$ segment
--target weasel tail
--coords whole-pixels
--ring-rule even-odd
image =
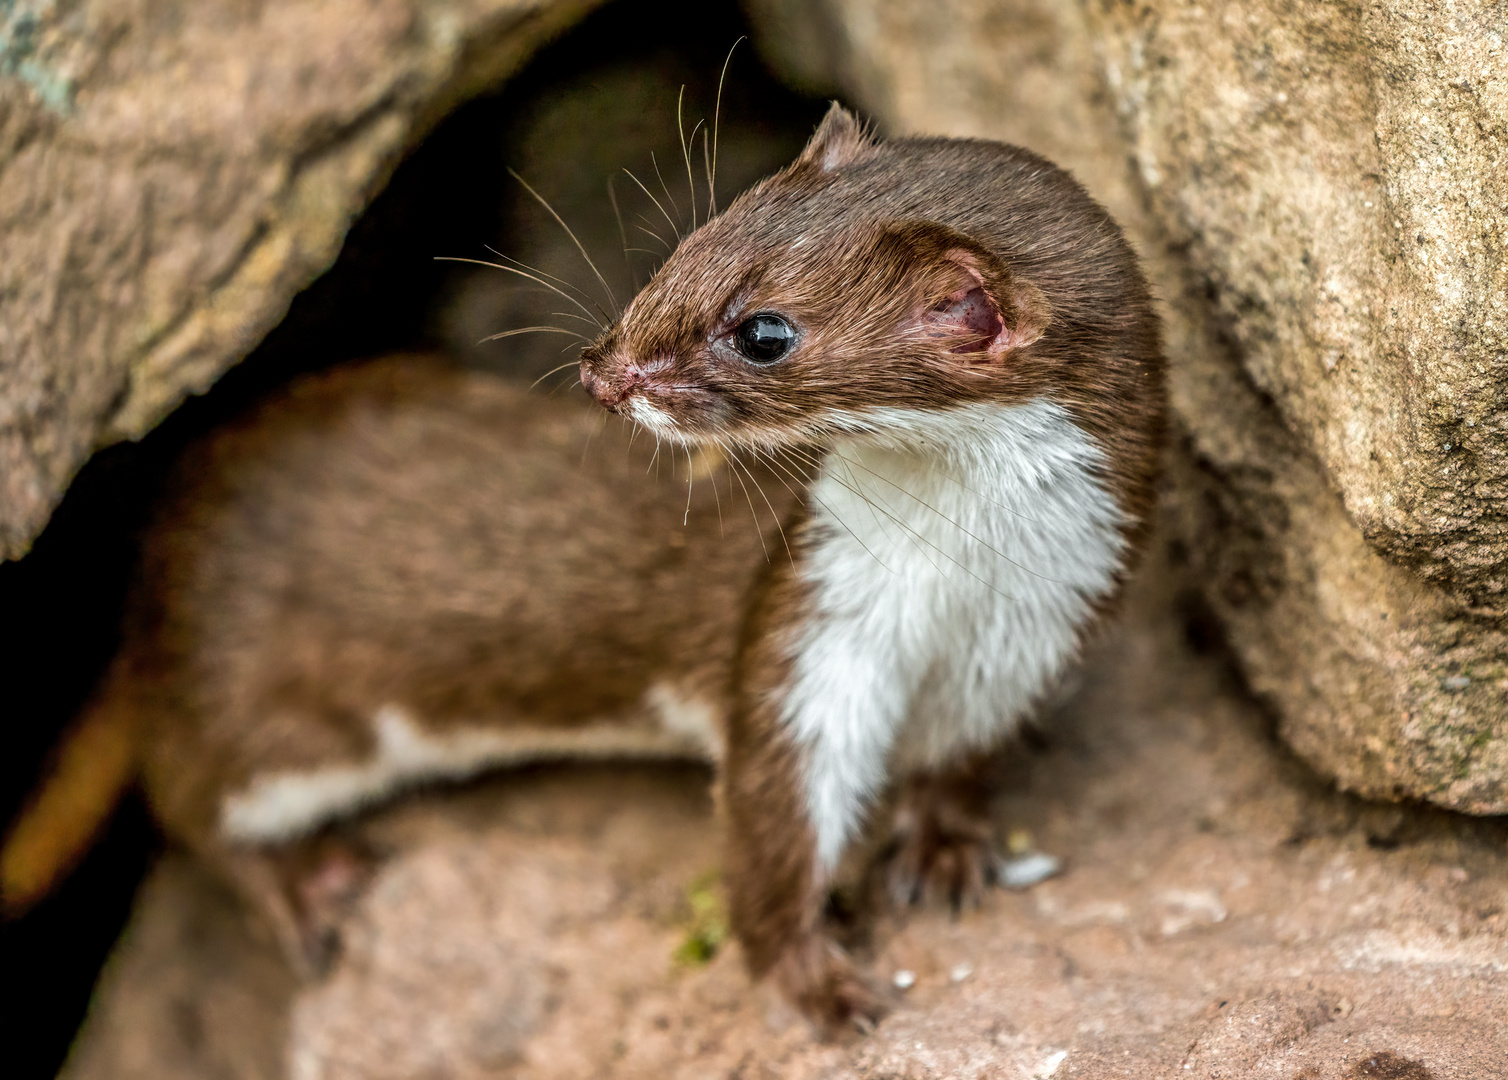
[[[131,695],[116,692],[121,664],[119,660],[59,746],[49,774],[11,828],[0,851],[0,911],[9,916],[19,916],[40,901],[84,855],[137,773],[135,703]]]

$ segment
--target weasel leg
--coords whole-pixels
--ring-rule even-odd
[[[798,750],[776,714],[772,695],[748,694],[731,715],[722,789],[729,839],[726,867],[732,925],[754,978],[770,977],[786,998],[828,1033],[847,1025],[868,1031],[891,1009],[887,994],[870,983],[821,925],[827,885],[818,868],[815,831],[809,818],[800,778]]]
[[[331,830],[308,838],[273,847],[228,849],[218,857],[224,873],[261,919],[296,974],[307,981],[326,973],[340,954],[342,925],[374,874],[379,859],[361,840]]]
[[[899,794],[885,876],[890,897],[897,906],[944,902],[956,910],[978,906],[995,875],[996,854],[992,842],[993,831],[989,811],[993,759],[983,754],[946,769],[917,773],[906,779]]]

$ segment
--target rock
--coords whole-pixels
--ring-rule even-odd
[[[1283,736],[1311,763],[1350,789],[1383,798],[1416,797],[1475,814],[1508,812],[1508,302],[1508,64],[1501,13],[1489,4],[1446,8],[1422,2],[1307,7],[1257,0],[1207,6],[1173,1],[1056,5],[1043,0],[877,5],[867,0],[753,0],[762,50],[796,80],[845,93],[890,131],[986,136],[1022,143],[1070,167],[1121,220],[1144,255],[1165,311],[1179,444],[1171,455],[1167,520],[1256,691],[1274,707]]]
[[[1214,659],[1191,656],[1170,615],[1165,581],[1132,597],[1126,632],[1097,652],[1088,688],[1054,717],[1052,746],[1018,754],[995,820],[997,837],[1023,828],[1064,857],[1064,873],[1026,893],[996,890],[964,914],[933,908],[866,920],[865,970],[892,985],[897,1010],[870,1035],[822,1043],[746,976],[732,945],[700,964],[683,959],[721,843],[703,771],[608,765],[507,772],[463,791],[426,793],[371,816],[358,828],[387,858],[345,929],[345,950],[326,980],[295,987],[270,942],[256,940],[208,872],[172,854],[153,872],[92,1007],[63,1079],[383,1080],[389,1077],[690,1080],[700,1077],[918,1077],[1160,1080],[1169,1076],[1341,1080],[1372,1076],[1490,1077],[1508,1057],[1508,912],[1508,829],[1417,808],[1391,808],[1399,844],[1379,849],[1354,802],[1315,783],[1268,740],[1263,719]],[[1368,1072],[1370,1061],[1402,1063],[1413,1072]],[[1188,921],[1168,934],[1170,913]]]
[[[0,9],[0,230],[5,238],[0,290],[0,557],[18,558],[41,529],[75,471],[98,446],[142,435],[189,393],[200,392],[247,353],[282,316],[293,296],[332,261],[350,224],[407,149],[452,105],[513,72],[539,43],[595,5],[595,0],[282,0],[250,5],[90,2],[66,5],[23,0]]]

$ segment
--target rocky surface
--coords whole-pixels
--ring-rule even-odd
[[[1020,832],[1064,861],[1064,873],[1024,893],[997,892],[958,919],[938,910],[870,922],[865,958],[878,979],[913,983],[874,1034],[820,1043],[763,988],[750,988],[731,945],[704,967],[678,960],[689,937],[715,942],[702,901],[720,849],[702,774],[607,768],[508,775],[465,792],[420,798],[370,822],[367,836],[391,855],[348,927],[345,956],[325,982],[297,989],[217,884],[177,856],[165,860],[146,886],[67,1069],[64,1080],[221,1076],[267,1079],[690,1077],[1164,1078],[1168,1077],[1486,1080],[1508,1062],[1508,857],[1503,826],[1339,797],[1277,748],[1220,659],[1191,654],[1156,581],[1143,585],[1126,630],[1093,657],[1089,684],[1047,727],[1047,748],[1020,754],[996,817],[1001,837]]]
[[[78,466],[100,445],[143,434],[188,393],[200,391],[247,353],[282,316],[293,296],[333,261],[348,227],[408,148],[453,104],[512,73],[541,41],[594,6],[594,0],[285,0],[251,4],[173,4],[150,0],[17,0],[0,6],[0,232],[6,239],[0,272],[0,557],[19,557],[42,527]]]
[[[1346,787],[1380,797],[1415,797],[1474,813],[1508,812],[1508,513],[1508,444],[1503,439],[1508,388],[1508,48],[1502,4],[1338,4],[1145,2],[876,4],[870,0],[755,1],[762,48],[799,82],[847,93],[891,131],[987,136],[1023,143],[1070,167],[1129,229],[1166,304],[1173,402],[1181,430],[1167,499],[1194,570],[1234,644],[1252,686],[1271,703],[1292,746]]]

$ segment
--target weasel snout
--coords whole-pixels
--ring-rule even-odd
[[[580,369],[580,379],[583,386],[602,406],[610,411],[617,412],[619,408],[632,389],[632,380],[613,380],[602,377],[593,370],[589,363],[588,359],[584,357]]]

